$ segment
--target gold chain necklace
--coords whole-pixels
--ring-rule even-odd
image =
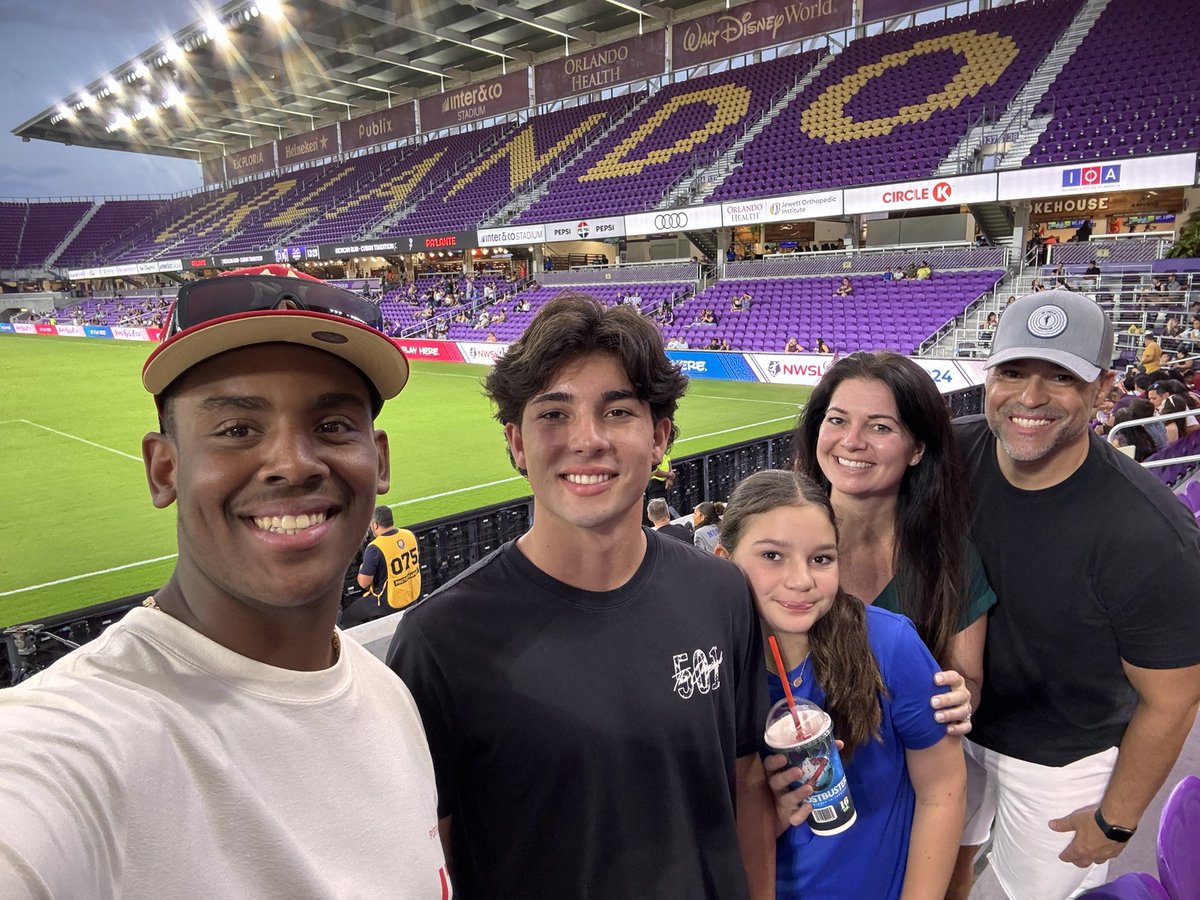
[[[335,629],[332,635],[332,641],[333,663],[336,664],[340,657],[340,639]],[[147,608],[162,611],[156,602],[155,598],[152,594],[144,600],[142,605]]]

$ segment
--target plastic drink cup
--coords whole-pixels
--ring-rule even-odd
[[[816,705],[804,699],[796,702],[800,727],[798,731],[786,700],[780,700],[770,709],[763,738],[770,749],[787,757],[790,765],[800,767],[803,776],[792,788],[810,784],[814,791],[809,800],[812,810],[808,824],[814,835],[830,836],[845,831],[857,820],[843,765],[834,740],[831,717]]]

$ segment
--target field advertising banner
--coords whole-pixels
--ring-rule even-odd
[[[662,74],[665,67],[665,30],[630,38],[584,51],[576,51],[571,55],[535,66],[534,74],[536,102],[544,103],[651,77]]]
[[[420,99],[421,131],[426,132],[489,118],[508,112],[525,109],[529,106],[527,70],[523,69],[503,77],[465,86]]]
[[[464,358],[457,343],[447,341],[400,338],[393,338],[393,342],[398,346],[409,360],[424,360],[442,362],[463,362]]]
[[[231,179],[269,171],[275,168],[274,144],[268,143],[238,152],[227,154],[225,158],[227,177]]]
[[[545,233],[544,238],[546,242],[555,242],[589,240],[602,240],[624,236],[625,232],[624,217],[584,218],[546,224],[544,228]]]
[[[680,69],[801,39],[850,26],[854,0],[754,0],[748,4],[717,12],[674,25],[672,41],[672,69]]]
[[[310,132],[282,139],[278,143],[278,157],[281,166],[292,165],[332,155],[338,153],[337,124],[330,124]]]
[[[667,355],[672,362],[678,363],[681,372],[691,378],[724,380],[729,381],[759,381],[758,377],[742,353],[668,350]]]
[[[410,136],[416,132],[415,107],[413,103],[407,102],[395,107],[359,116],[340,123],[341,145],[343,152],[354,150]]]
[[[506,352],[508,347],[507,343],[483,342],[458,342],[457,346],[464,362],[476,364],[492,365]]]

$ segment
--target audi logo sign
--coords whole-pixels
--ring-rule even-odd
[[[721,205],[713,204],[683,209],[653,211],[625,216],[625,235],[639,235],[659,233],[676,233],[686,230],[711,229],[722,227]]]

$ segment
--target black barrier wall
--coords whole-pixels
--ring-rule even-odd
[[[534,510],[531,496],[411,526],[419,544],[422,585],[427,595],[509,540],[517,538],[529,528]],[[0,654],[0,688],[12,685],[47,666],[77,646],[98,636],[105,628],[151,594],[153,590],[4,630],[5,653]],[[787,468],[791,454],[791,432],[785,432],[736,444],[711,451],[671,460],[677,478],[667,497],[671,506],[685,514],[702,501],[724,500],[741,479],[764,468]],[[975,387],[946,396],[952,416],[982,413],[982,388]],[[355,578],[356,564],[347,572],[346,595],[360,594]]]

